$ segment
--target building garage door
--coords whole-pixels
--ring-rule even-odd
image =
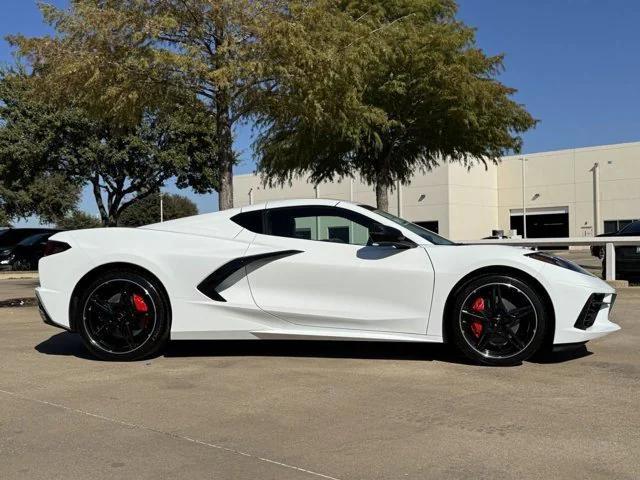
[[[569,220],[568,207],[558,207],[556,208],[537,208],[526,211],[527,233],[527,238],[546,238],[569,237]],[[510,228],[516,230],[519,235],[523,235],[523,220],[522,209],[511,210],[510,224]]]

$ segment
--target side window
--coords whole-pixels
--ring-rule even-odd
[[[263,233],[263,210],[256,210],[254,211],[246,212],[238,214],[231,218],[232,221],[246,229],[252,232],[257,233]]]
[[[333,207],[311,206],[307,207],[296,207],[267,210],[267,234],[278,236],[328,242],[358,245],[367,245],[369,241],[369,228],[374,222],[366,217],[350,211]]]

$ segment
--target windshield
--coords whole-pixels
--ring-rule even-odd
[[[408,221],[382,210],[376,209],[367,205],[360,205],[360,206],[376,213],[389,220],[390,220],[433,244],[438,245],[455,245],[455,243],[425,228]]]

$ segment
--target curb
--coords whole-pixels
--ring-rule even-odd
[[[35,297],[28,297],[24,298],[19,298],[3,300],[0,301],[0,308],[21,307],[31,307],[37,305],[37,301]]]
[[[0,280],[4,280],[27,279],[38,279],[38,271],[26,271],[22,272],[18,271],[0,271]]]
[[[627,280],[605,280],[607,284],[608,284],[612,287],[617,289],[620,288],[632,288]]]

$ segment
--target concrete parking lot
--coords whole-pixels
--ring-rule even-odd
[[[530,479],[638,479],[640,475],[640,289],[622,289],[613,314],[624,330],[591,344],[585,350],[511,368],[484,368],[465,363],[442,346],[380,343],[279,342],[174,342],[160,358],[134,363],[105,363],[89,357],[77,336],[42,324],[34,307],[0,308],[0,479],[188,478],[193,479]]]

